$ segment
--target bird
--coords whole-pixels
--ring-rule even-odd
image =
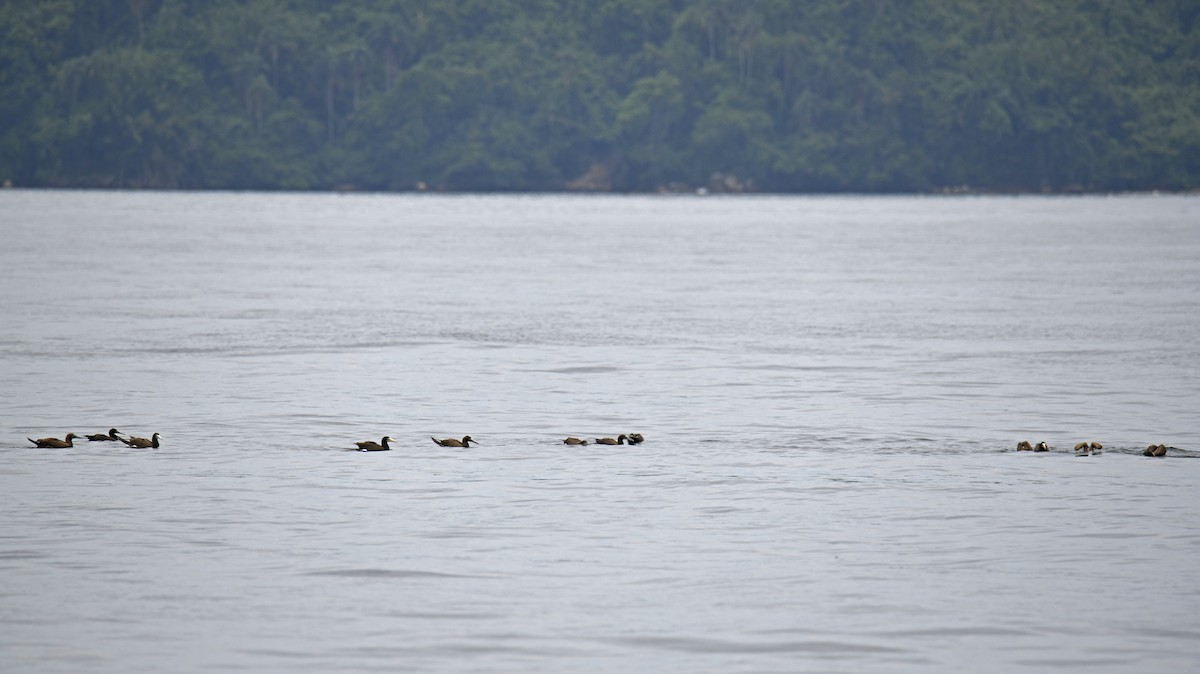
[[[1032,446],[1027,440],[1023,440],[1017,443],[1016,451],[1032,451]]]
[[[156,432],[152,435],[151,439],[136,437],[130,437],[129,439],[119,438],[122,442],[129,446],[137,448],[159,448],[160,446],[159,440],[160,434]]]
[[[625,434],[620,434],[617,439],[609,438],[598,438],[593,441],[597,444],[608,445],[624,445],[627,438]]]
[[[1090,442],[1081,442],[1076,444],[1074,448],[1077,456],[1089,456],[1093,454],[1099,454],[1103,446],[1097,442],[1094,441]]]
[[[51,437],[43,438],[35,440],[31,438],[26,438],[31,442],[40,448],[68,448],[73,447],[73,439],[79,437],[72,433],[67,433],[64,440]]]
[[[630,433],[627,437],[628,444],[633,445],[641,444],[644,440],[643,434],[637,433]]]
[[[366,452],[369,451],[390,451],[389,442],[394,441],[394,440],[388,436],[384,436],[379,444],[373,441],[355,442],[360,451]]]
[[[1037,452],[1047,452],[1051,451],[1048,445],[1045,441],[1041,441],[1035,445],[1032,451]]]
[[[1167,447],[1162,444],[1154,445],[1152,444],[1143,451],[1143,456],[1164,457],[1167,453]]]
[[[570,445],[575,445],[584,446],[588,445],[588,441],[573,437],[567,437],[563,442],[563,444]]]
[[[91,434],[86,436],[89,441],[114,441],[119,440],[119,432],[115,428],[109,430],[107,434]]]
[[[468,435],[463,437],[461,441],[454,438],[439,440],[431,436],[431,440],[436,444],[443,447],[469,447],[472,442],[479,445],[479,443],[471,438],[472,437]]]

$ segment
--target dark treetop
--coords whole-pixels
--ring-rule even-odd
[[[313,0],[0,0],[0,180],[39,186],[285,189],[618,190],[683,189],[805,191],[1052,190],[1195,189],[1200,185],[1200,3],[1190,0],[376,0],[339,3]]]

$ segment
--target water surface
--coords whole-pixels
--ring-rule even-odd
[[[1142,196],[1069,198],[785,197],[726,198],[50,192],[0,191],[0,403],[7,440],[0,440],[0,654],[11,671],[312,671],[966,671],[1190,671],[1200,664],[1197,497],[1200,390],[1200,198]],[[107,430],[165,438],[156,452],[90,442],[69,450],[36,450],[24,438]],[[564,448],[561,438],[645,433],[640,447]],[[399,442],[395,452],[365,454],[346,450],[387,433]],[[428,438],[469,434],[484,444],[466,451],[438,448]],[[1010,451],[1018,439],[1047,440],[1058,450],[1042,456]],[[1084,438],[1105,443],[1103,455],[1078,459],[1068,449]],[[1139,456],[1150,441],[1184,448],[1159,461]]]

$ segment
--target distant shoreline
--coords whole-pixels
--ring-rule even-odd
[[[534,190],[478,190],[424,189],[390,190],[360,189],[347,186],[323,189],[237,188],[174,188],[140,187],[52,186],[43,185],[33,186],[5,184],[0,190],[117,192],[240,193],[402,195],[453,195],[458,196],[489,195],[624,196],[769,197],[805,196],[818,197],[857,196],[881,197],[896,196],[972,197],[989,196],[1028,197],[1097,196],[1200,196],[1200,187],[1184,190],[1155,189],[1141,190],[1090,190],[1078,189],[1056,190],[1032,190],[969,188],[941,188],[925,191],[822,191],[800,192],[746,191],[710,191],[704,188],[640,190],[635,191],[550,189]]]

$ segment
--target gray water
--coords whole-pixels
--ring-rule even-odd
[[[1200,669],[1200,521],[1196,519],[1200,457],[1200,198],[1158,196],[1064,198],[443,196],[42,192],[0,190],[0,666],[5,672],[312,671],[960,672],[965,671],[1185,672]],[[157,451],[87,441],[65,450],[36,449],[25,439],[108,430],[164,438]],[[647,436],[640,446],[566,448],[560,440],[631,432]],[[467,450],[436,447],[428,438],[470,434],[482,444]],[[395,437],[394,452],[355,453],[353,441]],[[1042,455],[1011,451],[1018,440],[1048,440],[1056,451]],[[1139,455],[1153,441],[1181,448],[1162,460]],[[1077,440],[1104,442],[1100,456],[1074,457]]]

